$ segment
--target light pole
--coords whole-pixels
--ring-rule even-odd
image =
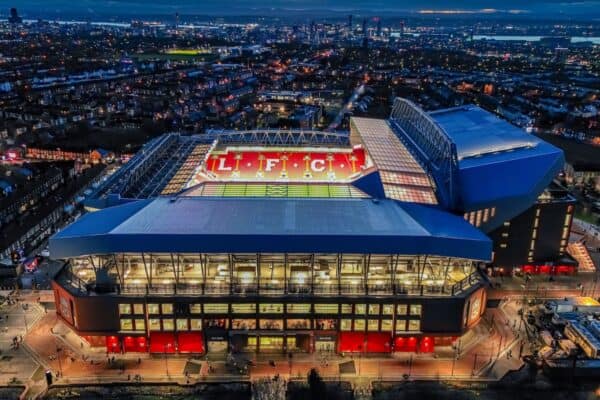
[[[472,372],[472,374],[470,375],[474,376],[475,374],[476,365],[477,361],[478,354],[476,353],[475,352],[474,358],[474,362]]]
[[[455,366],[457,355],[457,348],[455,347],[452,361],[451,374],[452,378],[453,377]]]
[[[497,357],[498,359],[501,351],[501,350],[503,338],[503,337],[500,333],[500,339],[497,353]]]
[[[169,375],[168,364],[167,350],[170,346],[170,343],[166,343],[164,346],[165,364],[166,374],[169,379],[170,377]]]
[[[57,358],[59,366],[59,375],[62,377],[63,374],[61,361],[60,356],[61,347],[60,349],[57,345],[56,350]]]

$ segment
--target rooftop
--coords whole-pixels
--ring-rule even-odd
[[[401,203],[393,200],[349,199],[317,199],[180,197],[171,199],[160,197],[153,200],[143,200],[87,214],[51,238],[50,244],[53,255],[61,259],[81,255],[126,252],[254,252],[296,253],[313,252],[330,253],[337,252],[387,254],[426,254],[482,260],[489,260],[491,255],[491,241],[482,233],[460,217],[429,206]]]
[[[529,148],[537,146],[540,142],[536,137],[528,134],[521,129],[476,106],[464,106],[429,113],[435,122],[440,125],[456,145],[459,160],[471,157],[477,157],[494,153],[511,151],[523,148]]]
[[[393,132],[389,126],[386,120],[369,118],[353,117],[351,121],[351,126],[358,138],[364,145],[371,159],[379,171],[386,197],[403,201],[427,204],[437,204],[434,187],[427,173],[407,148]]]

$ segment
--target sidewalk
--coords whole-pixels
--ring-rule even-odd
[[[326,379],[356,380],[365,378],[382,380],[425,379],[475,379],[479,380],[498,379],[509,370],[519,368],[521,362],[516,355],[511,359],[506,358],[506,353],[517,345],[515,332],[505,311],[500,309],[491,309],[486,312],[486,321],[493,321],[493,327],[483,321],[473,334],[473,340],[462,348],[460,359],[455,360],[451,357],[435,358],[431,355],[397,354],[384,356],[340,355],[331,354],[325,357],[321,354],[295,354],[291,361],[283,354],[235,355],[239,368],[228,364],[223,360],[207,362],[204,357],[194,359],[184,356],[170,356],[166,358],[160,355],[138,354],[114,355],[115,362],[109,362],[105,354],[90,350],[88,345],[81,347],[80,342],[73,333],[60,327],[54,311],[49,311],[30,331],[25,340],[26,345],[34,352],[42,366],[62,375],[57,382],[103,382],[132,380],[140,374],[142,381],[162,382],[175,381],[182,383],[221,380],[253,380],[263,377],[271,377],[277,374],[287,378],[304,378],[313,367]],[[253,359],[255,364],[244,370],[244,359]],[[340,364],[351,365],[349,374],[340,371]],[[516,305],[507,305],[509,315],[516,314]],[[186,367],[193,372],[186,375]]]

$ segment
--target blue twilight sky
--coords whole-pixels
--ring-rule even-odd
[[[600,0],[373,0],[369,1],[363,0],[75,0],[8,0],[2,3],[7,7],[16,6],[24,16],[45,13],[79,14],[83,16],[117,15],[130,16],[142,13],[146,15],[159,14],[169,14],[177,11],[183,14],[218,15],[238,15],[259,14],[265,10],[273,12],[277,9],[299,13],[304,12],[339,13],[352,12],[370,14],[404,14],[426,9],[441,10],[460,10],[490,14],[521,13],[535,16],[546,15],[585,16],[589,18],[600,18]],[[5,15],[8,10],[0,10]],[[487,9],[498,10],[493,12]]]

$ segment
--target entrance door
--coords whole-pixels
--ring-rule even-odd
[[[209,353],[226,353],[228,349],[228,342],[225,340],[209,340],[207,344]]]
[[[319,341],[315,341],[315,351],[318,352],[334,352],[336,347],[336,345],[335,340],[317,340]]]
[[[284,345],[284,336],[262,336],[258,339],[260,339],[259,346],[261,352],[282,352]]]

